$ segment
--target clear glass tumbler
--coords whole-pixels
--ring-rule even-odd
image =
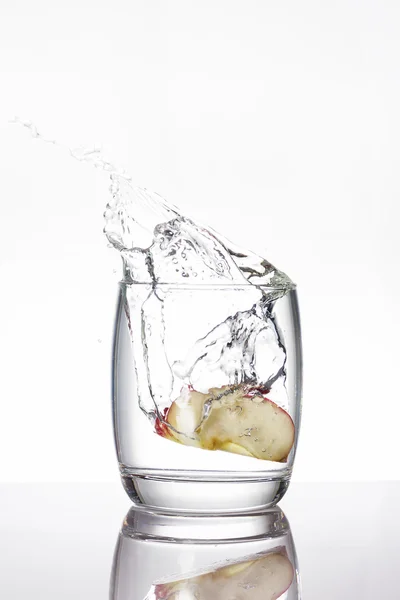
[[[115,325],[113,369],[113,411],[115,439],[122,483],[135,506],[166,512],[205,513],[244,513],[274,506],[284,495],[290,480],[300,426],[302,361],[299,316],[296,292],[251,285],[202,285],[121,283]]]
[[[133,509],[128,513],[119,536],[114,557],[110,589],[110,600],[262,600],[301,600],[299,572],[295,548],[288,521],[282,511],[277,508],[259,514],[243,516],[207,517],[185,517],[153,514]]]

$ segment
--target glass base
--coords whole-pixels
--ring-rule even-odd
[[[224,515],[222,519],[221,515],[172,515],[155,513],[148,510],[138,510],[133,506],[124,519],[122,534],[126,537],[142,540],[149,540],[162,542],[200,544],[236,544],[268,539],[272,540],[289,533],[290,527],[285,515],[279,507],[269,509],[246,515]]]
[[[149,510],[160,513],[212,515],[217,514],[250,514],[273,507],[280,501],[286,492],[290,479],[290,473],[286,468],[284,473],[264,474],[253,477],[247,473],[232,474],[213,472],[181,472],[175,471],[170,474],[164,471],[159,472],[122,468],[121,473],[122,483],[130,499],[137,509]]]

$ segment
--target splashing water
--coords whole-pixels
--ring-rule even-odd
[[[234,245],[221,235],[186,216],[156,193],[134,186],[129,175],[103,158],[100,149],[71,149],[41,135],[33,123],[16,118],[14,122],[28,129],[32,136],[66,151],[75,159],[109,173],[111,197],[104,214],[105,222],[104,231],[110,244],[120,253],[123,261],[123,283],[128,284],[147,284],[140,295],[127,292],[125,309],[133,344],[136,348],[134,366],[137,377],[140,407],[153,424],[171,427],[165,416],[171,401],[178,396],[182,385],[205,395],[213,388],[228,386],[235,390],[240,386],[266,391],[277,389],[285,395],[285,374],[286,351],[281,335],[272,314],[274,302],[296,287],[291,280],[264,258]],[[246,287],[246,307],[241,297],[230,303],[224,316],[210,329],[205,328],[180,359],[171,361],[165,346],[165,288],[169,285]],[[220,402],[222,396],[218,394],[205,402],[198,424],[203,423],[210,411],[210,402]],[[188,432],[178,432],[185,436]]]
[[[183,278],[191,280],[195,283],[212,283],[216,281],[229,283],[261,285],[268,286],[283,295],[295,287],[292,281],[282,272],[277,269],[267,260],[251,252],[234,245],[209,227],[205,227],[182,215],[176,207],[170,204],[158,194],[132,185],[132,178],[124,171],[102,157],[101,149],[80,147],[72,149],[40,134],[36,126],[31,122],[16,117],[9,122],[18,124],[28,129],[33,137],[68,152],[71,157],[110,174],[110,192],[112,198],[106,207],[104,231],[111,245],[119,251],[123,258],[127,276],[132,282],[177,283]],[[145,270],[141,270],[143,263],[137,255],[144,256]]]
[[[190,281],[194,283],[228,283],[261,285],[280,290],[279,296],[294,288],[294,284],[284,273],[278,270],[267,260],[251,252],[235,246],[210,228],[201,225],[181,214],[177,208],[158,195],[147,190],[132,186],[130,179],[113,171],[110,177],[112,198],[105,212],[105,232],[109,241],[123,256],[127,276],[132,282],[175,283]],[[148,273],[143,271],[143,259]],[[142,261],[138,259],[139,254],[143,257]]]
[[[105,232],[109,241],[122,255],[124,266],[124,280],[126,284],[149,283],[152,291],[144,293],[138,305],[138,291],[127,292],[126,311],[131,328],[133,346],[140,349],[135,352],[136,371],[140,406],[154,424],[158,433],[185,444],[206,447],[200,440],[206,421],[223,400],[231,416],[238,407],[233,407],[231,394],[242,388],[244,397],[250,398],[246,390],[257,387],[257,393],[251,397],[251,402],[259,402],[261,392],[278,399],[281,406],[287,406],[285,382],[286,349],[272,314],[274,302],[294,288],[292,281],[268,261],[251,252],[234,246],[219,234],[187,217],[157,194],[135,187],[126,179],[112,173],[112,198],[105,213]],[[165,317],[170,310],[168,289],[170,285],[192,287],[208,285],[216,289],[226,286],[237,290],[246,287],[246,307],[240,293],[230,300],[224,318],[211,327],[208,315],[200,337],[180,346],[185,349],[185,355],[177,360],[168,347],[166,331],[171,328]],[[259,445],[257,456],[267,460],[283,460],[286,452],[278,454],[264,448],[276,442],[273,435],[268,440],[255,425],[246,435]],[[188,317],[182,316],[172,335],[179,338],[179,329],[192,328],[192,321],[202,319],[201,313],[209,308],[193,306]],[[191,390],[204,395],[202,407],[196,418],[190,397]],[[181,416],[181,422],[172,422],[171,400]],[[191,429],[187,431],[182,424],[190,406]],[[236,412],[245,427],[246,416]],[[237,452],[237,447],[230,446],[228,451]],[[229,430],[233,437],[234,425]]]
[[[39,132],[35,124],[29,120],[24,120],[17,116],[8,121],[11,124],[16,124],[27,129],[32,137],[45,143],[50,144],[67,153],[73,158],[81,162],[85,162],[97,169],[110,173],[110,177],[115,176],[129,181],[130,177],[124,170],[117,167],[102,157],[102,149],[94,147],[92,148],[83,147],[71,148],[52,139],[48,139]]]

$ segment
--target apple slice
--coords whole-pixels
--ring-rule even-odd
[[[166,420],[169,425],[169,434],[174,439],[182,444],[201,447],[201,444],[196,431],[202,420],[204,405],[208,397],[204,394],[195,391],[188,388],[184,388],[177,400],[173,402],[167,413]]]
[[[224,451],[243,455],[245,456],[254,457],[254,455],[247,451],[244,447],[234,443],[230,442],[226,442],[221,445],[219,449]]]
[[[272,461],[285,461],[294,443],[295,431],[294,424],[289,414],[254,388],[243,386],[227,386],[211,389],[209,394],[204,394],[186,388],[177,400],[173,402],[165,419],[169,425],[169,437],[184,444],[211,450],[220,450]]]
[[[240,453],[246,453],[257,458],[273,461],[281,461],[286,459],[294,443],[294,424],[288,413],[279,407],[273,402],[261,395],[249,395],[242,389],[231,392],[227,390],[213,401],[208,417],[204,421],[199,432],[201,447],[209,449],[220,449],[230,451],[236,451],[232,445],[239,446],[243,449]]]
[[[294,568],[285,553],[273,552],[262,557],[233,564],[199,576],[155,586],[155,596],[157,600],[225,600],[229,598],[234,598],[238,600],[275,600],[287,591],[292,583],[294,575]]]

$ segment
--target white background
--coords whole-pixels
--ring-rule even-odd
[[[72,146],[102,144],[105,155],[131,172],[137,184],[153,189],[218,230],[265,255],[298,283],[303,325],[305,373],[303,422],[294,480],[367,480],[400,478],[398,435],[400,414],[398,389],[399,335],[398,225],[400,138],[400,5],[397,0],[301,0],[207,0],[51,1],[3,0],[0,9],[1,132],[0,261],[0,478],[4,481],[118,480],[112,436],[110,402],[110,354],[118,266],[102,235],[102,212],[107,199],[107,177],[71,159],[66,152],[30,139],[27,131],[6,122],[15,115],[32,120],[44,135]]]

